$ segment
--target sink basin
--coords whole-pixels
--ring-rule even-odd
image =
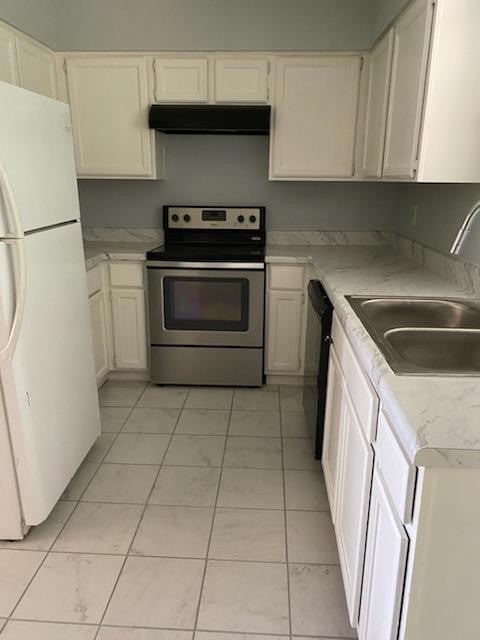
[[[480,302],[453,298],[377,297],[347,296],[348,301],[381,351],[391,368],[398,374],[417,375],[480,375]]]
[[[384,334],[385,339],[396,353],[406,363],[409,374],[421,371],[419,370],[439,373],[456,373],[462,375],[480,375],[480,330],[462,329],[434,329],[402,328],[388,331]]]
[[[358,303],[358,308],[368,321],[378,327],[386,329],[396,327],[432,327],[455,328],[473,328],[480,329],[480,304],[476,305],[467,301],[462,301],[445,299],[393,298],[374,298],[368,299],[351,297]]]

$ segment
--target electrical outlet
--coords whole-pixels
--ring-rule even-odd
[[[418,205],[412,205],[410,211],[411,212],[410,219],[411,226],[416,226],[417,222],[418,210]]]

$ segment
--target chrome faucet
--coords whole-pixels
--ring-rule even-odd
[[[458,256],[472,228],[474,222],[478,214],[480,214],[480,202],[477,202],[465,217],[465,218],[454,240],[450,249],[450,253]]]

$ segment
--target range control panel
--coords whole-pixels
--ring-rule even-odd
[[[170,206],[165,208],[165,227],[169,229],[193,229],[206,230],[211,229],[234,230],[262,230],[262,223],[261,208],[249,207],[188,207]]]

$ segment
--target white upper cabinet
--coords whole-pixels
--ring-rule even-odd
[[[15,36],[13,32],[0,24],[0,81],[4,81],[13,84],[18,84],[18,77],[16,57]]]
[[[480,182],[480,84],[479,80],[480,60],[479,34],[480,30],[480,4],[478,0],[442,0],[437,3],[435,11],[435,21],[431,49],[431,62],[428,77],[424,119],[418,169],[418,180],[425,182]]]
[[[278,58],[276,64],[273,123],[270,142],[270,178],[301,180],[329,178],[352,178],[355,172],[354,161],[357,116],[359,97],[359,86],[362,56],[341,56],[319,55],[300,57],[292,56]]]
[[[375,47],[370,54],[366,123],[363,163],[363,176],[368,177],[381,177],[383,173],[383,162],[388,104],[393,49],[394,33],[391,29]]]
[[[148,58],[120,56],[116,57],[67,57],[67,83],[71,109],[78,175],[82,177],[101,177],[150,178],[155,177],[155,136],[148,124],[148,113],[152,98],[151,80],[149,76],[151,69]]]
[[[176,58],[166,57],[164,58],[156,58],[154,62],[155,74],[155,98],[157,102],[204,103],[208,102],[208,61],[206,57]]]
[[[45,47],[36,43],[32,40],[21,37],[16,37],[16,42],[18,65],[19,84],[22,88],[39,93],[52,98],[57,98],[58,94],[57,89],[55,54]]]
[[[252,58],[235,56],[227,58],[217,57],[214,61],[214,101],[218,103],[267,103],[269,96],[269,61],[264,58]]]
[[[384,167],[384,175],[388,177],[411,179],[415,177],[420,131],[421,127],[433,13],[433,0],[418,0],[411,5],[394,26],[394,43],[389,112],[387,122]]]

